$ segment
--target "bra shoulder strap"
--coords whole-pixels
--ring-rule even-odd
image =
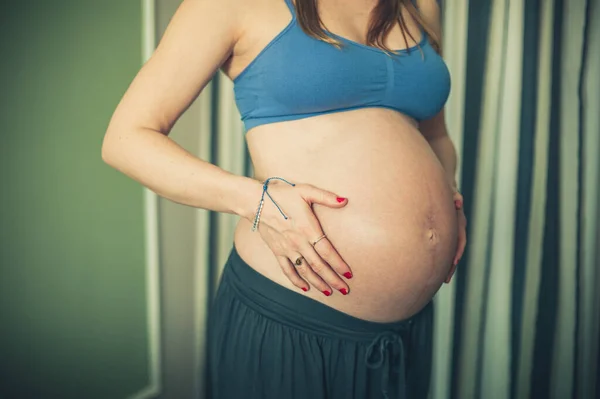
[[[292,0],[284,0],[293,17],[295,18],[296,12],[294,5],[292,2]]]

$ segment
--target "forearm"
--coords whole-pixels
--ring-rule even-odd
[[[257,207],[263,185],[254,179],[230,173],[208,162],[194,156],[180,146],[168,136],[154,130],[139,128],[124,134],[118,131],[107,132],[102,147],[102,158],[106,163],[140,183],[164,198],[185,205],[220,212],[235,214],[250,220],[253,218],[253,209]]]
[[[456,177],[457,157],[456,150],[452,141],[448,135],[441,135],[427,140],[430,146],[442,165],[446,173],[447,178],[452,187],[457,188]]]

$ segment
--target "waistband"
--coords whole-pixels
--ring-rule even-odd
[[[408,318],[393,322],[386,323],[376,322],[361,319],[335,309],[315,300],[280,285],[259,273],[243,260],[233,245],[224,269],[222,279],[229,282],[244,303],[260,313],[277,321],[310,333],[336,337],[370,341],[378,334],[388,331],[396,332],[407,331],[419,315],[427,310],[432,304],[432,300],[421,310]]]
[[[229,284],[242,302],[259,313],[276,321],[308,333],[335,338],[350,339],[369,342],[364,361],[367,367],[373,369],[381,369],[381,390],[384,398],[389,399],[389,369],[398,374],[398,398],[406,399],[406,351],[404,339],[410,336],[412,324],[421,314],[430,310],[433,300],[417,313],[399,321],[387,323],[374,322],[358,318],[342,312],[282,286],[272,281],[255,270],[242,259],[236,249],[234,243],[224,269],[221,283]]]

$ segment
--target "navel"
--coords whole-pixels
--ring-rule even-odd
[[[431,244],[436,244],[439,240],[439,235],[436,229],[432,228],[428,228],[426,231],[426,236],[428,240]]]

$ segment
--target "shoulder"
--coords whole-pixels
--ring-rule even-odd
[[[199,23],[198,29],[202,29],[206,30],[211,28],[217,31],[229,30],[232,31],[240,31],[245,18],[251,11],[257,0],[221,0],[217,1],[211,0],[182,0],[177,10],[175,15],[184,16]]]
[[[238,15],[238,29],[240,33],[233,54],[237,56],[244,56],[246,53],[255,55],[254,50],[263,47],[288,25],[292,17],[285,0],[228,0],[226,1],[240,2],[245,4],[239,6],[237,11]]]
[[[436,33],[441,38],[441,16],[439,0],[412,0],[413,4],[417,7],[421,16],[425,21]]]

